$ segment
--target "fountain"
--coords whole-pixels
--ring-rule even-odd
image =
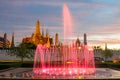
[[[67,42],[67,38],[69,38],[73,37],[73,27],[71,15],[68,8],[66,4],[64,4],[63,9],[63,23],[64,27],[63,25],[64,35],[64,44],[68,43]]]
[[[95,68],[94,59],[94,54],[92,49],[85,43],[86,44],[81,44],[78,46],[77,44],[73,43],[68,43],[67,39],[65,38],[73,36],[72,35],[72,21],[71,20],[69,11],[66,5],[64,4],[63,10],[64,20],[63,18],[64,24],[64,37],[65,39],[63,45],[57,46],[53,46],[49,47],[46,45],[41,45],[41,44],[37,46],[34,58],[34,67],[32,68],[18,68],[2,71],[0,73],[0,78],[4,79],[8,78],[17,79],[84,79],[119,79],[120,77],[120,71],[108,68]],[[67,33],[68,28],[71,28],[68,32]],[[71,34],[68,34],[69,33]]]
[[[94,56],[94,54],[91,48],[90,50],[89,47],[86,45],[80,44],[82,45],[78,46],[74,43],[67,43],[69,42],[65,39],[68,37],[72,37],[73,35],[72,22],[70,13],[68,8],[66,4],[64,4],[63,10],[63,14],[64,30],[64,41],[63,45],[59,46],[53,46],[48,48],[46,45],[42,45],[40,44],[37,46],[34,58],[34,66],[33,71],[35,75],[43,76],[43,75],[47,77],[51,77],[51,76],[55,78],[61,77],[62,78],[73,76],[83,75],[87,75],[95,73]]]

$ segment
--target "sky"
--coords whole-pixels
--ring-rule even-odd
[[[74,37],[72,37],[73,40],[77,40],[78,36],[82,43],[83,41],[83,34],[86,33],[87,35],[88,44],[93,46],[96,45],[104,46],[106,42],[107,43],[109,48],[118,48],[120,49],[120,6],[120,0],[0,0],[0,36],[3,36],[5,32],[8,34],[8,39],[11,40],[11,36],[13,31],[15,34],[15,43],[16,45],[22,42],[22,38],[25,37],[30,37],[33,32],[34,34],[35,29],[35,25],[37,20],[39,20],[41,24],[41,27],[44,27],[44,30],[48,29],[51,37],[55,38],[55,33],[57,33],[59,34],[59,38],[62,43],[63,39],[63,11],[63,5],[66,4],[69,9],[71,16],[73,25],[73,29]]]

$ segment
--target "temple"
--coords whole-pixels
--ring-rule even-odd
[[[43,44],[43,45],[46,44],[48,47],[54,44],[53,42],[53,38],[52,38],[49,35],[48,29],[46,29],[46,35],[44,35],[44,29],[42,28],[42,31],[41,31],[40,23],[39,20],[36,22],[36,29],[35,29],[35,32],[31,35],[31,37],[25,37],[25,38],[23,38],[22,43],[32,43],[35,44],[37,46],[38,44]],[[41,33],[42,32],[42,33]],[[58,41],[58,40],[57,41]]]

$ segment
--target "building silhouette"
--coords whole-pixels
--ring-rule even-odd
[[[84,35],[84,45],[87,45],[87,36],[85,32]]]
[[[26,37],[22,39],[22,43],[32,43],[36,45],[36,47],[39,43],[40,44],[46,45],[50,47],[52,44],[53,46],[53,37],[52,39],[49,35],[48,29],[46,29],[46,34],[44,34],[44,30],[43,27],[41,32],[41,29],[39,19],[36,23],[36,27],[35,32],[30,36],[32,37]]]
[[[75,43],[76,47],[80,47],[82,44],[79,38],[77,38]],[[83,42],[84,45],[87,45],[87,37],[86,33],[84,33]]]
[[[59,41],[58,34],[56,32],[55,39],[55,46],[58,46],[59,45]]]
[[[81,43],[79,38],[78,37],[75,43],[76,47],[80,47]]]
[[[10,47],[10,42],[7,38],[7,33],[5,33],[3,37],[1,35],[0,38],[0,48],[5,49]]]
[[[15,47],[14,40],[14,33],[13,31],[12,36],[10,46],[11,47]]]

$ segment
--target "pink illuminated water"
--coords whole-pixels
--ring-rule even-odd
[[[73,37],[73,25],[71,15],[69,10],[66,4],[64,4],[63,9],[63,26],[64,30],[63,28],[64,32],[64,43],[67,43],[68,40],[66,39],[71,39],[69,38]]]
[[[73,43],[71,43],[66,45],[67,40],[65,39],[68,37],[72,37],[72,22],[70,13],[67,6],[65,5],[67,4],[64,4],[63,9],[63,14],[64,30],[64,40],[65,46],[64,44],[58,47],[57,46],[53,46],[49,48],[48,49],[45,45],[41,45],[41,44],[37,46],[34,58],[34,63],[33,72],[36,74],[41,74],[39,75],[45,74],[51,76],[51,75],[58,76],[66,77],[68,75],[80,75],[78,74],[83,75],[96,73],[95,72],[94,55],[93,50],[89,49],[90,48],[86,45],[81,44],[81,46],[77,46]]]
[[[33,69],[34,73],[39,74],[56,75],[56,76],[61,75],[65,76],[66,75],[71,75],[75,74],[73,75],[84,74],[91,74],[95,72],[94,59],[94,55],[92,50],[88,50],[88,46],[85,45],[80,47],[82,48],[80,49],[74,46],[68,46],[70,45],[58,47],[52,47],[48,49],[47,47],[40,45],[39,44],[36,50],[34,61],[34,67]],[[71,55],[72,53],[72,57]]]

